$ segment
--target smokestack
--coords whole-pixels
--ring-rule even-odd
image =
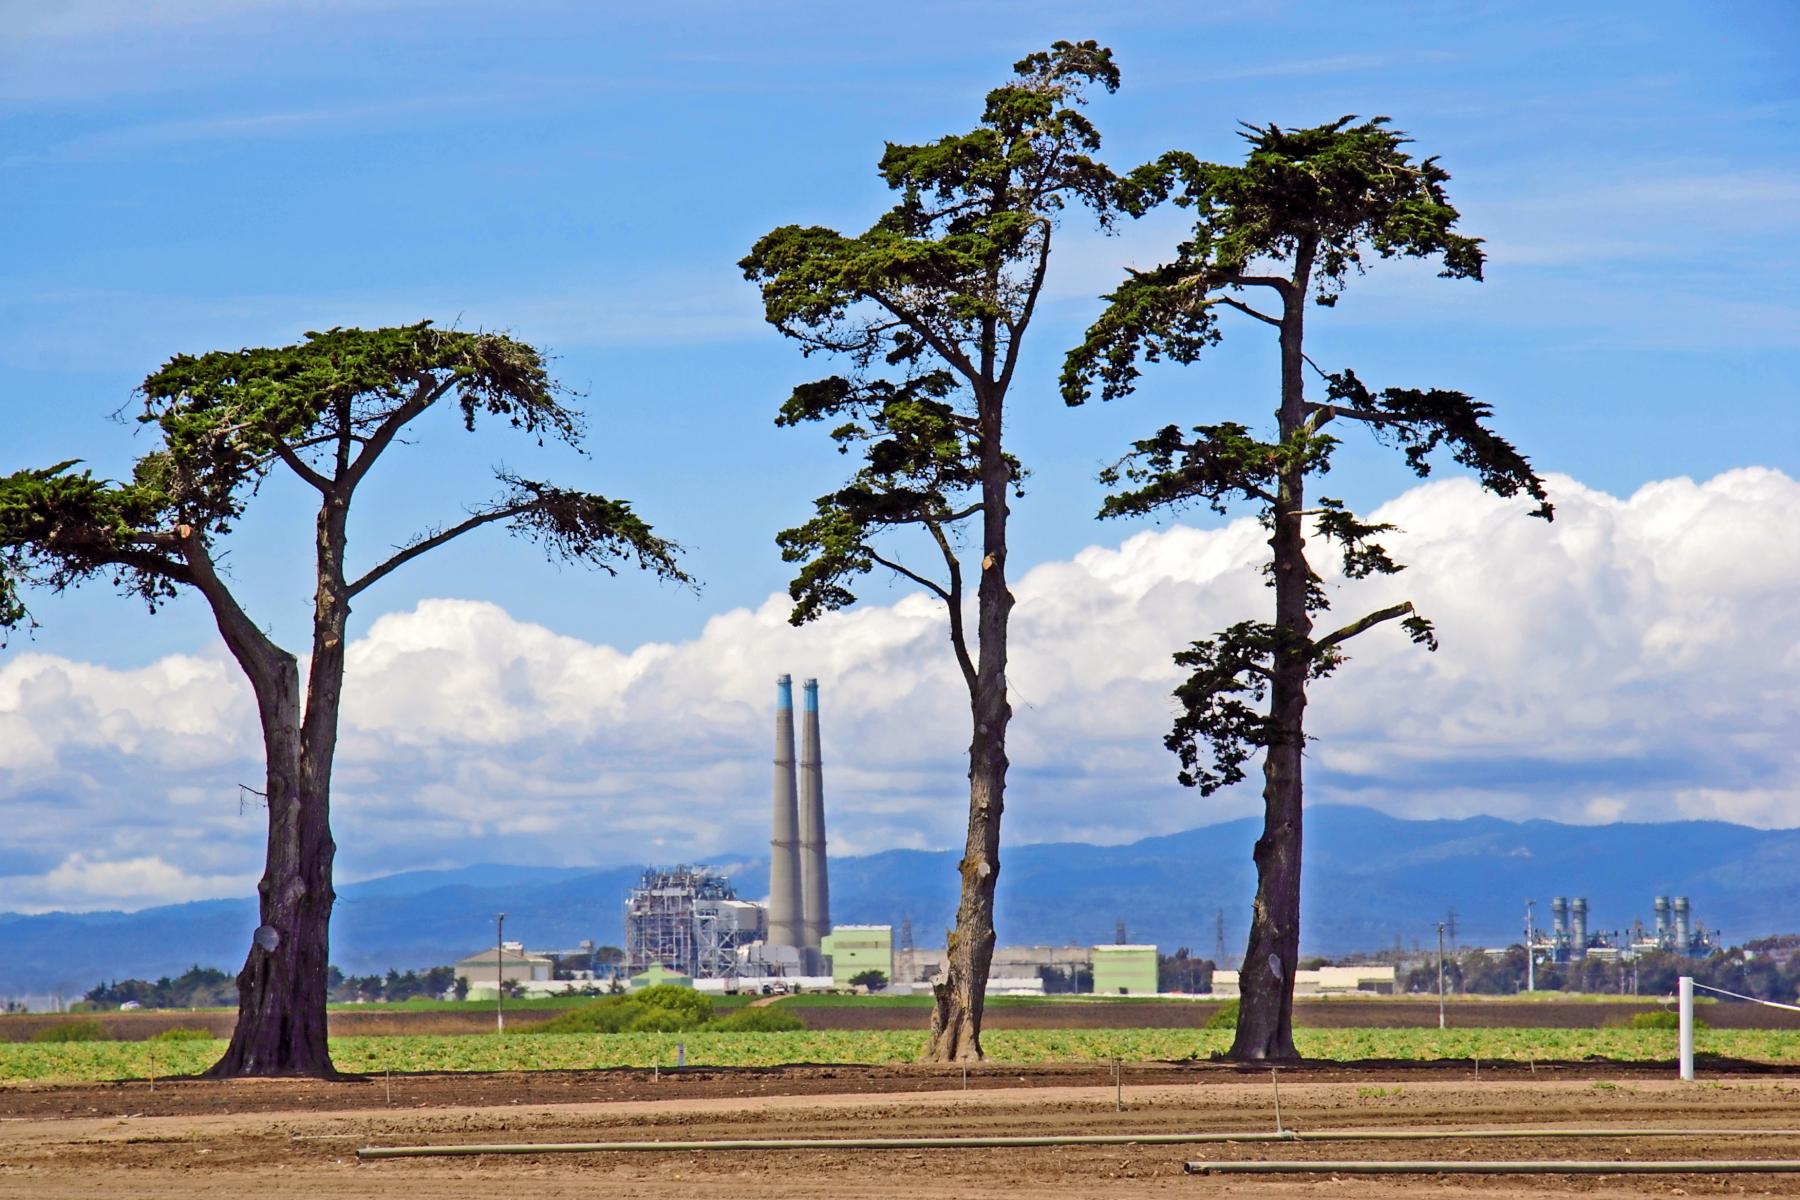
[[[1659,946],[1664,946],[1668,945],[1669,923],[1669,898],[1665,896],[1659,896],[1654,898],[1656,940]]]
[[[772,946],[803,946],[800,867],[791,676],[778,676],[773,785],[773,801],[767,943]]]
[[[803,686],[803,706],[799,763],[799,841],[804,947],[808,950],[814,973],[820,973],[819,953],[823,937],[830,932],[828,870],[823,799],[817,679],[807,679]]]
[[[1678,954],[1687,955],[1691,946],[1689,921],[1690,911],[1689,900],[1686,896],[1675,897],[1673,903],[1675,931],[1675,949]]]
[[[1568,901],[1565,897],[1558,896],[1553,898],[1551,903],[1553,918],[1554,941],[1559,947],[1564,943],[1568,931],[1567,924]]]
[[[1585,897],[1576,897],[1573,902],[1571,909],[1573,927],[1572,936],[1573,940],[1571,957],[1575,959],[1585,958],[1587,947],[1587,925],[1588,905]]]

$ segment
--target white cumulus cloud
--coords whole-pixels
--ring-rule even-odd
[[[1800,516],[1800,484],[1775,471],[1743,468],[1704,482],[1669,479],[1622,499],[1554,478],[1557,521],[1548,525],[1458,479],[1417,486],[1371,514],[1400,527],[1389,546],[1410,568],[1394,578],[1346,583],[1313,543],[1334,606],[1322,626],[1407,598],[1437,622],[1444,649],[1427,655],[1389,624],[1352,642],[1353,660],[1312,693],[1309,797],[1417,816],[1481,813],[1591,821],[1713,817],[1761,825],[1800,825],[1800,541],[1785,533]],[[569,638],[478,601],[437,598],[380,618],[352,647],[333,809],[346,877],[466,860],[572,863],[689,859],[757,848],[766,838],[773,677],[782,672],[821,679],[830,832],[836,852],[954,844],[963,825],[968,709],[936,602],[919,597],[832,614],[801,630],[787,624],[784,598],[719,614],[691,641],[623,649]],[[260,867],[263,812],[239,786],[260,773],[249,692],[223,655],[175,656],[131,672],[25,653],[0,662],[0,794],[21,851],[0,858],[0,909],[147,903],[241,885]],[[1243,519],[1210,530],[1178,525],[1031,569],[1015,582],[1008,832],[1013,840],[1126,840],[1254,811],[1255,781],[1211,800],[1179,787],[1161,739],[1171,719],[1172,650],[1270,607],[1257,567],[1267,550],[1261,526]]]

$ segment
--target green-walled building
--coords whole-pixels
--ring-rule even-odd
[[[894,979],[893,942],[892,925],[838,925],[821,939],[821,953],[830,959],[833,985],[838,988],[849,987],[852,977],[870,970],[880,971],[889,982]]]
[[[1103,945],[1094,947],[1092,956],[1093,992],[1097,995],[1155,995],[1158,991],[1158,966],[1157,947],[1153,945]]]

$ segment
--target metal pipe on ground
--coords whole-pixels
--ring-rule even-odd
[[[1394,1161],[1321,1160],[1285,1162],[1254,1161],[1234,1162],[1188,1162],[1184,1167],[1189,1174],[1299,1175],[1304,1174],[1383,1175],[1416,1174],[1534,1175],[1570,1174],[1586,1175],[1800,1173],[1800,1160],[1692,1160],[1578,1161]]]
[[[358,1158],[449,1157],[495,1154],[734,1151],[747,1150],[849,1150],[932,1149],[1081,1146],[1225,1144],[1283,1142],[1410,1141],[1569,1138],[1584,1139],[1686,1137],[1800,1137],[1800,1130],[1741,1129],[1603,1128],[1518,1128],[1461,1130],[1427,1129],[1304,1131],[1266,1131],[1040,1135],[696,1140],[479,1144],[359,1147]]]

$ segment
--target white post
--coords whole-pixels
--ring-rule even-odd
[[[1445,1010],[1445,989],[1444,944],[1445,923],[1439,922],[1437,926],[1438,940],[1438,987],[1439,1029],[1443,1031],[1446,1027]]]
[[[1682,975],[1678,983],[1679,1015],[1679,1077],[1685,1081],[1692,1081],[1694,1077],[1693,1054],[1693,978]]]

